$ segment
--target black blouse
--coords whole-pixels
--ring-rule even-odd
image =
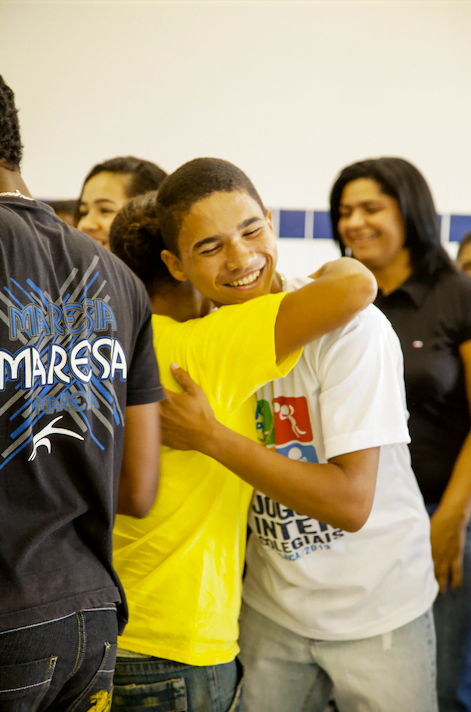
[[[410,450],[413,468],[426,503],[431,504],[438,503],[450,477],[455,461],[470,427],[470,414],[465,390],[464,369],[459,353],[459,345],[471,339],[471,279],[467,274],[449,271],[434,278],[426,278],[413,275],[396,290],[385,297],[380,291],[375,303],[390,320],[400,340],[404,356],[404,368],[411,440]]]

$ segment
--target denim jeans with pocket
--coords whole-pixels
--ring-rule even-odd
[[[1,712],[85,712],[92,710],[108,712],[111,704],[112,684],[116,654],[117,628],[116,606],[112,605],[97,609],[85,610],[48,622],[0,632],[0,708]]]
[[[112,712],[199,712],[242,712],[242,667],[238,659],[229,663],[210,666],[194,666],[154,657],[140,658],[122,658],[118,657],[115,670]]]

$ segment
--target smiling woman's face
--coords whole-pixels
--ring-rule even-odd
[[[339,208],[338,232],[345,247],[350,249],[353,256],[374,271],[386,267],[391,264],[400,253],[405,250],[405,230],[398,202],[396,199],[381,192],[381,187],[375,180],[368,178],[360,178],[348,183],[343,190],[341,197]]]
[[[276,239],[269,214],[265,214],[259,204],[245,192],[234,191],[230,192],[217,192],[195,203],[184,219],[178,237],[179,257],[166,250],[162,254],[164,260],[175,278],[183,281],[189,279],[200,293],[218,305],[239,303],[269,293],[277,258]]]
[[[85,184],[79,206],[79,219],[77,227],[109,250],[109,233],[111,225],[115,216],[128,200],[127,191],[131,176],[103,171],[94,176]]]

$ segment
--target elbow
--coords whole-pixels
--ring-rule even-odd
[[[121,485],[118,497],[117,513],[136,518],[141,519],[147,516],[155,502],[157,493],[158,475],[145,486],[124,488]]]
[[[342,520],[341,528],[345,531],[352,533],[360,531],[367,522],[371,512],[372,506],[372,502],[368,502],[356,503],[347,510]]]
[[[150,503],[146,501],[146,502],[135,500],[133,501],[128,501],[124,508],[120,508],[118,509],[118,513],[133,517],[138,519],[142,519],[146,517],[152,507],[153,502]],[[127,511],[122,511],[124,509]]]
[[[120,514],[133,517],[139,519],[145,518],[151,509],[155,500],[155,497],[151,500],[147,498],[137,497],[126,497],[124,501],[120,501],[117,509],[117,513]]]
[[[358,310],[361,310],[372,304],[376,297],[378,288],[376,280],[373,274],[365,267],[359,275],[358,273],[357,284],[352,291],[354,292],[353,297],[353,303],[357,303]]]

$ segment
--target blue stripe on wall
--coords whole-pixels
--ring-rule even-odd
[[[283,238],[332,239],[332,234],[329,211],[284,210],[280,208],[279,212],[279,237]],[[471,215],[447,215],[445,225],[445,234],[442,234],[442,241],[460,241],[464,234],[471,230]],[[441,225],[443,216],[438,215]],[[450,228],[448,233],[448,216]]]
[[[451,215],[450,220],[450,226],[449,241],[460,241],[465,233],[471,230],[471,215]]]
[[[298,238],[304,238],[305,234],[305,215],[306,211],[298,210],[280,210],[279,231],[279,237]]]
[[[332,233],[330,220],[330,216],[329,212],[325,211],[314,211],[314,232],[313,237],[316,239],[332,239]]]

